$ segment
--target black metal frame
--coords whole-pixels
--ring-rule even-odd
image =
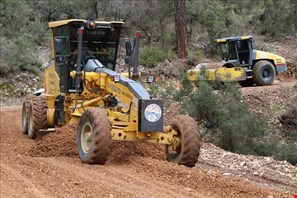
[[[77,49],[77,33],[75,36],[71,28],[75,28],[75,32],[79,29],[77,28],[83,27],[87,29],[87,24],[83,22],[78,22],[74,21],[76,22],[71,22],[66,25],[61,26],[53,28],[53,32],[54,38],[57,36],[62,36],[68,37],[68,50],[63,57],[59,56],[59,57],[55,55],[56,70],[59,76],[60,80],[60,91],[63,93],[74,93],[75,91],[74,82],[72,78],[71,78],[69,74],[71,70],[74,70],[74,64],[77,63],[76,59],[75,59],[73,54],[70,52]],[[118,35],[115,35],[115,42],[101,41],[95,41],[94,43],[98,44],[103,43],[107,45],[114,45],[115,50],[115,54],[112,60],[107,59],[108,63],[106,60],[98,60],[101,62],[105,65],[107,65],[107,63],[111,64],[112,64],[112,68],[109,68],[113,70],[115,69],[118,50],[119,44],[119,40],[121,30],[123,26],[121,25],[114,24],[111,26],[100,26],[100,28],[120,28],[118,31]],[[64,28],[67,27],[67,30],[62,30],[67,32],[68,33],[65,32],[61,35],[58,31],[62,29],[60,28]],[[82,39],[83,44],[89,42]],[[62,65],[57,58],[61,59],[62,57]],[[82,86],[80,86],[79,92],[82,92]],[[55,42],[54,44],[54,50],[55,48]],[[59,68],[58,64],[60,64]]]

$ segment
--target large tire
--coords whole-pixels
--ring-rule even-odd
[[[47,123],[47,108],[45,98],[44,98],[40,96],[32,96],[30,100],[29,110],[28,117],[28,134],[29,138],[33,139],[37,138],[36,137],[37,132],[41,129],[46,129]]]
[[[253,68],[253,77],[255,84],[260,86],[267,85],[271,85],[274,81],[276,74],[275,68],[271,62],[264,60],[263,60],[256,63]]]
[[[26,95],[22,102],[22,133],[24,134],[28,134],[28,130],[29,114],[28,116],[29,112],[30,102],[30,98],[33,96],[29,95],[27,97]]]
[[[77,147],[80,158],[82,162],[90,164],[105,164],[108,158],[110,152],[111,140],[111,126],[108,119],[106,112],[104,110],[96,108],[92,108],[85,111],[80,119],[77,132]]]
[[[171,145],[166,146],[165,153],[166,151],[167,160],[178,164],[187,166],[188,167],[194,167],[198,159],[200,151],[200,136],[198,127],[194,119],[189,116],[184,115],[180,115],[180,116],[175,117],[172,121],[170,125],[178,132],[178,136],[177,136],[180,142],[178,147],[177,147],[175,152],[172,152],[171,148],[173,146]]]

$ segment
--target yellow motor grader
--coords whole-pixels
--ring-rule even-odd
[[[287,66],[284,58],[275,54],[267,52],[257,50],[253,49],[252,41],[254,37],[250,36],[243,36],[239,37],[232,37],[217,39],[216,41],[220,47],[222,56],[222,60],[221,67],[217,68],[208,68],[206,63],[204,66],[203,64],[199,65],[194,69],[188,70],[188,76],[189,80],[194,81],[198,81],[202,80],[209,81],[216,81],[220,82],[233,81],[239,82],[243,86],[251,86],[254,84],[261,86],[264,85],[271,85],[274,81],[276,75],[287,71]]]
[[[161,144],[165,145],[166,156],[169,161],[190,167],[194,166],[198,159],[200,148],[200,137],[197,124],[191,117],[183,115],[176,116],[167,127],[163,125],[163,100],[153,99],[140,83],[135,80],[138,74],[137,69],[140,33],[136,33],[132,48],[132,42],[127,38],[125,42],[127,64],[133,66],[133,71],[124,74],[115,72],[115,68],[120,41],[120,33],[125,23],[118,21],[101,21],[72,19],[52,22],[48,23],[52,33],[52,52],[53,64],[45,68],[44,77],[44,90],[24,97],[22,108],[22,132],[34,140],[40,134],[47,133],[67,124],[78,124],[77,131],[77,148],[81,162],[92,164],[103,164],[107,161],[112,140],[133,141],[138,141]]]

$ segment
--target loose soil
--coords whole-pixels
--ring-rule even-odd
[[[108,162],[104,165],[92,165],[84,164],[79,160],[75,147],[75,126],[66,126],[36,142],[21,133],[21,106],[0,108],[1,128],[1,197],[199,197],[203,198],[210,197],[292,197],[292,191],[286,193],[284,189],[277,189],[265,181],[250,181],[224,174],[214,168],[203,168],[203,162],[192,169],[165,161],[163,147],[152,144],[121,142],[113,142],[112,149]]]

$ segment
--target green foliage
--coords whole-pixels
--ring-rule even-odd
[[[264,123],[248,111],[248,105],[242,102],[240,98],[240,93],[235,85],[228,83],[222,86],[220,90],[214,91],[213,86],[205,82],[201,82],[198,89],[188,95],[189,99],[182,104],[182,109],[194,117],[200,122],[204,124],[207,129],[205,136],[209,139],[223,148],[229,151],[246,154],[254,154],[257,152],[256,148],[258,144],[258,138],[262,137],[266,134]]]
[[[235,0],[227,0],[223,1],[219,0],[208,1],[198,0],[187,0],[188,21],[190,29],[190,36],[199,34],[199,38],[192,38],[202,42],[209,41],[203,44],[207,46],[206,51],[213,53],[215,52],[215,43],[212,41],[216,38],[229,36],[252,35],[258,34],[275,37],[286,35],[291,35],[295,33],[297,28],[297,16],[296,14],[297,2],[293,0],[286,0],[282,1],[274,0],[265,0],[255,1],[247,0],[239,2]]]
[[[3,75],[7,74],[9,72],[13,72],[19,70],[25,70],[37,73],[39,72],[39,67],[41,66],[41,62],[39,59],[31,40],[27,37],[24,35],[25,36],[20,36],[13,39],[7,39],[7,37],[5,37],[1,38],[1,47],[0,45],[1,50],[0,59],[3,64],[1,64],[0,69],[0,74]]]
[[[175,46],[176,40],[176,39],[175,35],[171,32],[165,32],[163,35],[162,39],[164,43],[163,46],[167,48],[172,47],[170,46]]]
[[[17,70],[26,70],[35,72],[39,72],[39,67],[41,63],[37,55],[35,46],[37,42],[41,42],[45,28],[42,28],[41,23],[37,20],[37,16],[33,16],[33,9],[28,5],[27,1],[23,0],[17,1],[12,0],[12,1],[5,0],[1,6],[2,13],[4,17],[0,19],[2,26],[0,29],[1,39],[1,47],[0,59],[1,63],[0,68],[0,75],[5,75],[9,72],[13,72]]]
[[[6,96],[9,97],[13,96],[14,90],[15,92],[15,87],[10,83],[4,82],[0,82],[0,89],[1,95],[5,93]]]
[[[285,142],[287,143],[282,144],[278,150],[278,151],[275,155],[275,159],[280,160],[285,160],[294,165],[297,165],[297,145],[296,141],[290,140],[289,140]],[[294,132],[297,133],[297,131]]]
[[[192,48],[194,49],[190,49],[187,56],[188,61],[191,65],[195,66],[204,58],[205,58],[204,50],[202,49],[196,48]]]
[[[175,89],[172,84],[167,82],[162,81],[160,82],[155,82],[151,84],[148,85],[147,88],[148,91],[153,98],[161,98],[164,102],[165,107],[168,107],[170,103],[173,99],[173,97],[172,92],[173,94]]]
[[[285,34],[291,34],[296,32],[297,26],[297,17],[296,13],[297,3],[295,0],[285,0],[281,1],[275,0],[267,0],[263,2],[265,7],[263,14],[260,16],[259,21],[261,21],[261,26],[257,27],[257,32],[263,35],[277,37],[281,36]]]
[[[294,165],[297,165],[297,130],[293,129],[292,130],[286,129],[284,129],[280,131],[280,133],[282,141],[280,142],[275,154],[275,159],[280,160],[285,160]]]
[[[205,141],[209,141],[217,145],[226,150],[238,153],[266,156],[273,156],[277,159],[282,160],[286,160],[292,164],[296,164],[297,160],[296,152],[297,148],[297,130],[282,130],[280,134],[268,125],[266,120],[258,117],[249,110],[248,105],[241,100],[241,95],[236,85],[232,83],[219,84],[215,83],[201,82],[197,83],[198,87],[193,86],[193,84],[187,80],[185,72],[181,72],[179,79],[181,87],[177,89],[167,82],[166,86],[154,85],[154,96],[164,98],[167,105],[173,100],[180,102],[182,114],[188,114],[196,119],[206,130],[200,133]],[[214,87],[218,88],[215,91]]]
[[[165,60],[166,59],[171,59],[173,55],[170,51],[164,51],[156,47],[145,47],[140,53],[139,58],[140,56],[140,61],[139,59],[140,64],[142,64],[151,67],[156,66],[157,63]]]

